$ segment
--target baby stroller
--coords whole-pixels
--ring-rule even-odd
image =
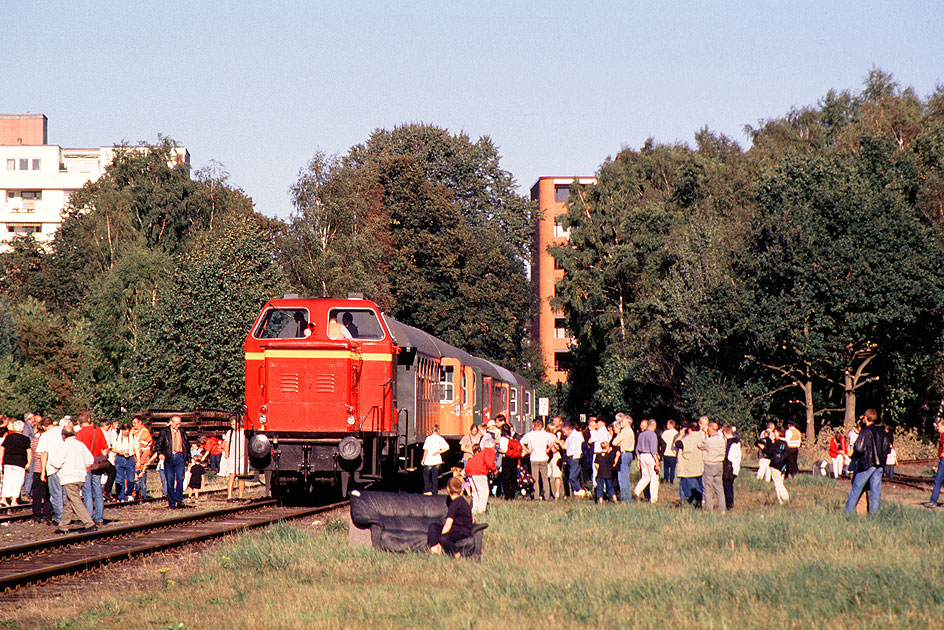
[[[517,475],[518,487],[521,495],[533,499],[534,497],[534,488],[535,482],[533,477],[529,470],[523,465],[520,462],[517,469]]]

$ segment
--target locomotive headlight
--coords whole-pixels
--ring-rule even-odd
[[[355,416],[351,415],[349,415],[347,419],[347,421],[348,425],[352,426],[355,424],[356,420]]]
[[[271,452],[272,447],[268,437],[262,434],[256,434],[250,438],[247,446],[250,457],[257,459],[262,459],[268,456]]]
[[[267,420],[267,419],[266,415],[262,414],[260,414],[258,420],[259,424],[264,426]]]
[[[339,455],[345,460],[352,461],[360,457],[362,452],[362,448],[360,440],[352,436],[347,436],[341,440],[338,447]]]

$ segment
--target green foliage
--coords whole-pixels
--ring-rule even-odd
[[[522,263],[530,246],[532,223],[531,202],[516,193],[512,175],[500,168],[498,150],[487,137],[474,142],[465,134],[454,135],[431,125],[405,125],[391,130],[377,130],[364,144],[356,145],[342,159],[315,155],[292,189],[296,212],[281,250],[283,263],[298,287],[318,296],[344,297],[350,291],[360,292],[399,319],[427,331],[474,354],[496,360],[524,372],[537,363],[528,356],[525,338],[532,310],[532,295]]]
[[[654,413],[665,405],[664,415],[707,413],[757,423],[770,414],[783,418],[806,415],[811,432],[814,419],[842,409],[848,392],[863,396],[869,406],[887,407],[888,419],[919,426],[936,411],[942,394],[940,360],[944,274],[941,270],[944,185],[944,92],[940,89],[924,101],[884,72],[874,68],[860,93],[830,91],[821,101],[747,128],[753,145],[745,152],[735,143],[704,128],[696,134],[697,148],[655,145],[650,139],[640,151],[625,150],[601,166],[596,186],[573,189],[568,209],[569,245],[551,250],[566,274],[559,284],[557,301],[576,336],[569,405],[575,411]]]
[[[180,260],[173,278],[162,289],[135,359],[136,366],[133,403],[141,407],[158,406],[180,408],[206,407],[238,410],[244,396],[244,361],[242,345],[249,328],[264,301],[283,295],[286,285],[264,225],[252,215],[230,214],[221,219],[217,228],[200,234]]]

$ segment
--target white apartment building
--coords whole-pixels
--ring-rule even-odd
[[[50,241],[61,222],[63,212],[73,191],[100,177],[111,163],[115,152],[115,146],[103,146],[95,148],[64,148],[46,143],[47,116],[40,114],[0,114],[0,247],[19,234],[33,234],[41,243]],[[185,147],[175,147],[177,161],[190,163],[189,153]]]

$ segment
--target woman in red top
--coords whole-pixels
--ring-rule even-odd
[[[833,476],[837,478],[841,477],[845,458],[848,454],[846,439],[841,430],[838,430],[830,440],[829,445],[829,455],[832,465]]]
[[[472,513],[480,513],[486,510],[489,493],[488,474],[497,472],[495,462],[496,456],[493,446],[494,440],[483,438],[479,445],[473,445],[473,454],[466,464],[465,473],[470,481],[472,488]]]

